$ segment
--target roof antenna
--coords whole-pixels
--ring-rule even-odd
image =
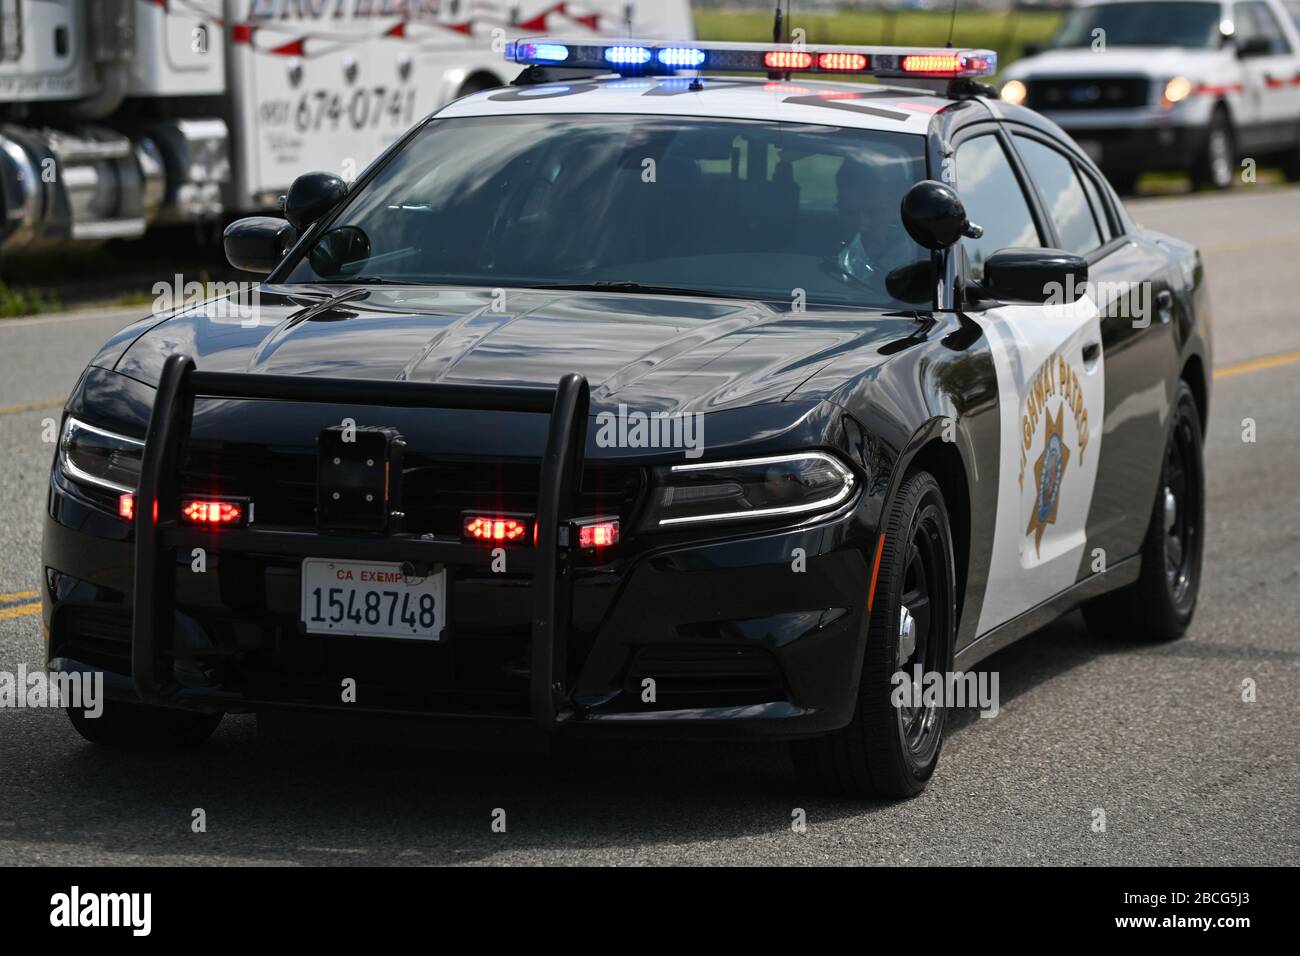
[[[772,40],[773,44],[778,44],[782,42],[782,37],[784,32],[783,25],[783,18],[781,4],[781,0],[775,0],[775,7],[772,34]],[[768,75],[768,80],[777,81],[787,78],[782,71],[773,70],[769,70]]]
[[[947,44],[947,48],[953,48],[953,38],[955,27],[955,19],[957,12],[958,0],[953,0],[950,21],[950,26]]]

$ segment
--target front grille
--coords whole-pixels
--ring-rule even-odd
[[[314,450],[287,450],[234,443],[194,444],[182,473],[182,493],[247,497],[254,500],[255,520],[260,527],[315,528],[316,480],[317,458]],[[540,463],[506,463],[481,461],[439,462],[408,449],[404,459],[401,496],[405,532],[460,536],[462,511],[533,513],[536,508],[540,477]],[[642,469],[588,464],[583,473],[578,505],[578,516],[616,515],[626,523],[634,511],[643,485]]]
[[[787,695],[779,665],[770,652],[761,647],[684,645],[642,648],[636,655],[628,671],[624,687],[627,694],[642,699],[645,678],[654,679],[656,700],[653,706],[660,708],[745,705],[787,700]]]
[[[1035,110],[1050,111],[1134,108],[1145,106],[1150,102],[1152,85],[1150,79],[1143,77],[1079,77],[1034,80],[1028,81],[1026,105]]]

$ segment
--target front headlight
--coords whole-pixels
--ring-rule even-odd
[[[1001,94],[1001,98],[1006,101],[1015,105],[1022,105],[1025,101],[1027,97],[1027,87],[1023,82],[1016,80],[1010,80],[1002,87]]]
[[[1193,87],[1191,83],[1186,77],[1176,76],[1167,82],[1162,95],[1162,104],[1167,108],[1184,100],[1192,93]]]
[[[819,451],[712,463],[687,464],[655,469],[648,510],[641,526],[647,530],[694,524],[754,520],[806,515],[835,509],[851,495],[855,485],[854,473],[834,456]]]
[[[122,493],[135,492],[139,479],[145,442],[94,427],[69,416],[60,441],[60,460],[64,473],[73,480]]]

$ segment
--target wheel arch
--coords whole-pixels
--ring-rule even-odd
[[[479,69],[470,73],[461,83],[454,98],[458,99],[476,92],[505,85],[504,80],[490,71],[483,69]]]
[[[922,470],[929,472],[940,486],[948,512],[954,553],[954,568],[956,576],[958,621],[965,603],[969,571],[971,536],[970,486],[965,462],[956,442],[942,439],[941,434],[930,434],[918,444],[900,469],[903,475]]]
[[[1201,431],[1204,436],[1208,421],[1208,383],[1203,358],[1198,354],[1193,354],[1186,360],[1179,377],[1187,383],[1191,390],[1196,403],[1201,426]]]

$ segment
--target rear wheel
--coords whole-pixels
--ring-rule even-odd
[[[1192,173],[1193,183],[1196,188],[1205,187],[1216,190],[1225,190],[1232,187],[1236,169],[1235,137],[1226,111],[1221,107],[1214,111],[1201,154]]]
[[[857,795],[908,797],[921,793],[937,766],[947,712],[942,703],[927,705],[915,698],[910,705],[894,706],[895,675],[901,671],[911,679],[917,666],[925,673],[947,674],[952,668],[956,623],[955,576],[949,519],[940,486],[928,472],[916,472],[906,480],[883,526],[885,536],[854,717],[848,726],[825,736],[792,744],[792,759],[800,776],[822,790]]]
[[[1091,632],[1099,636],[1134,641],[1164,642],[1180,637],[1191,623],[1197,601],[1202,563],[1204,527],[1204,481],[1201,424],[1195,400],[1186,382],[1180,381],[1171,429],[1166,444],[1160,480],[1146,538],[1143,543],[1141,576],[1136,583],[1085,604],[1083,614]]]
[[[86,716],[83,709],[70,707],[65,710],[73,726],[83,738],[93,743],[110,747],[147,749],[197,746],[210,737],[222,719],[222,714],[210,714],[149,706],[114,700],[106,700],[101,715],[93,718]]]

